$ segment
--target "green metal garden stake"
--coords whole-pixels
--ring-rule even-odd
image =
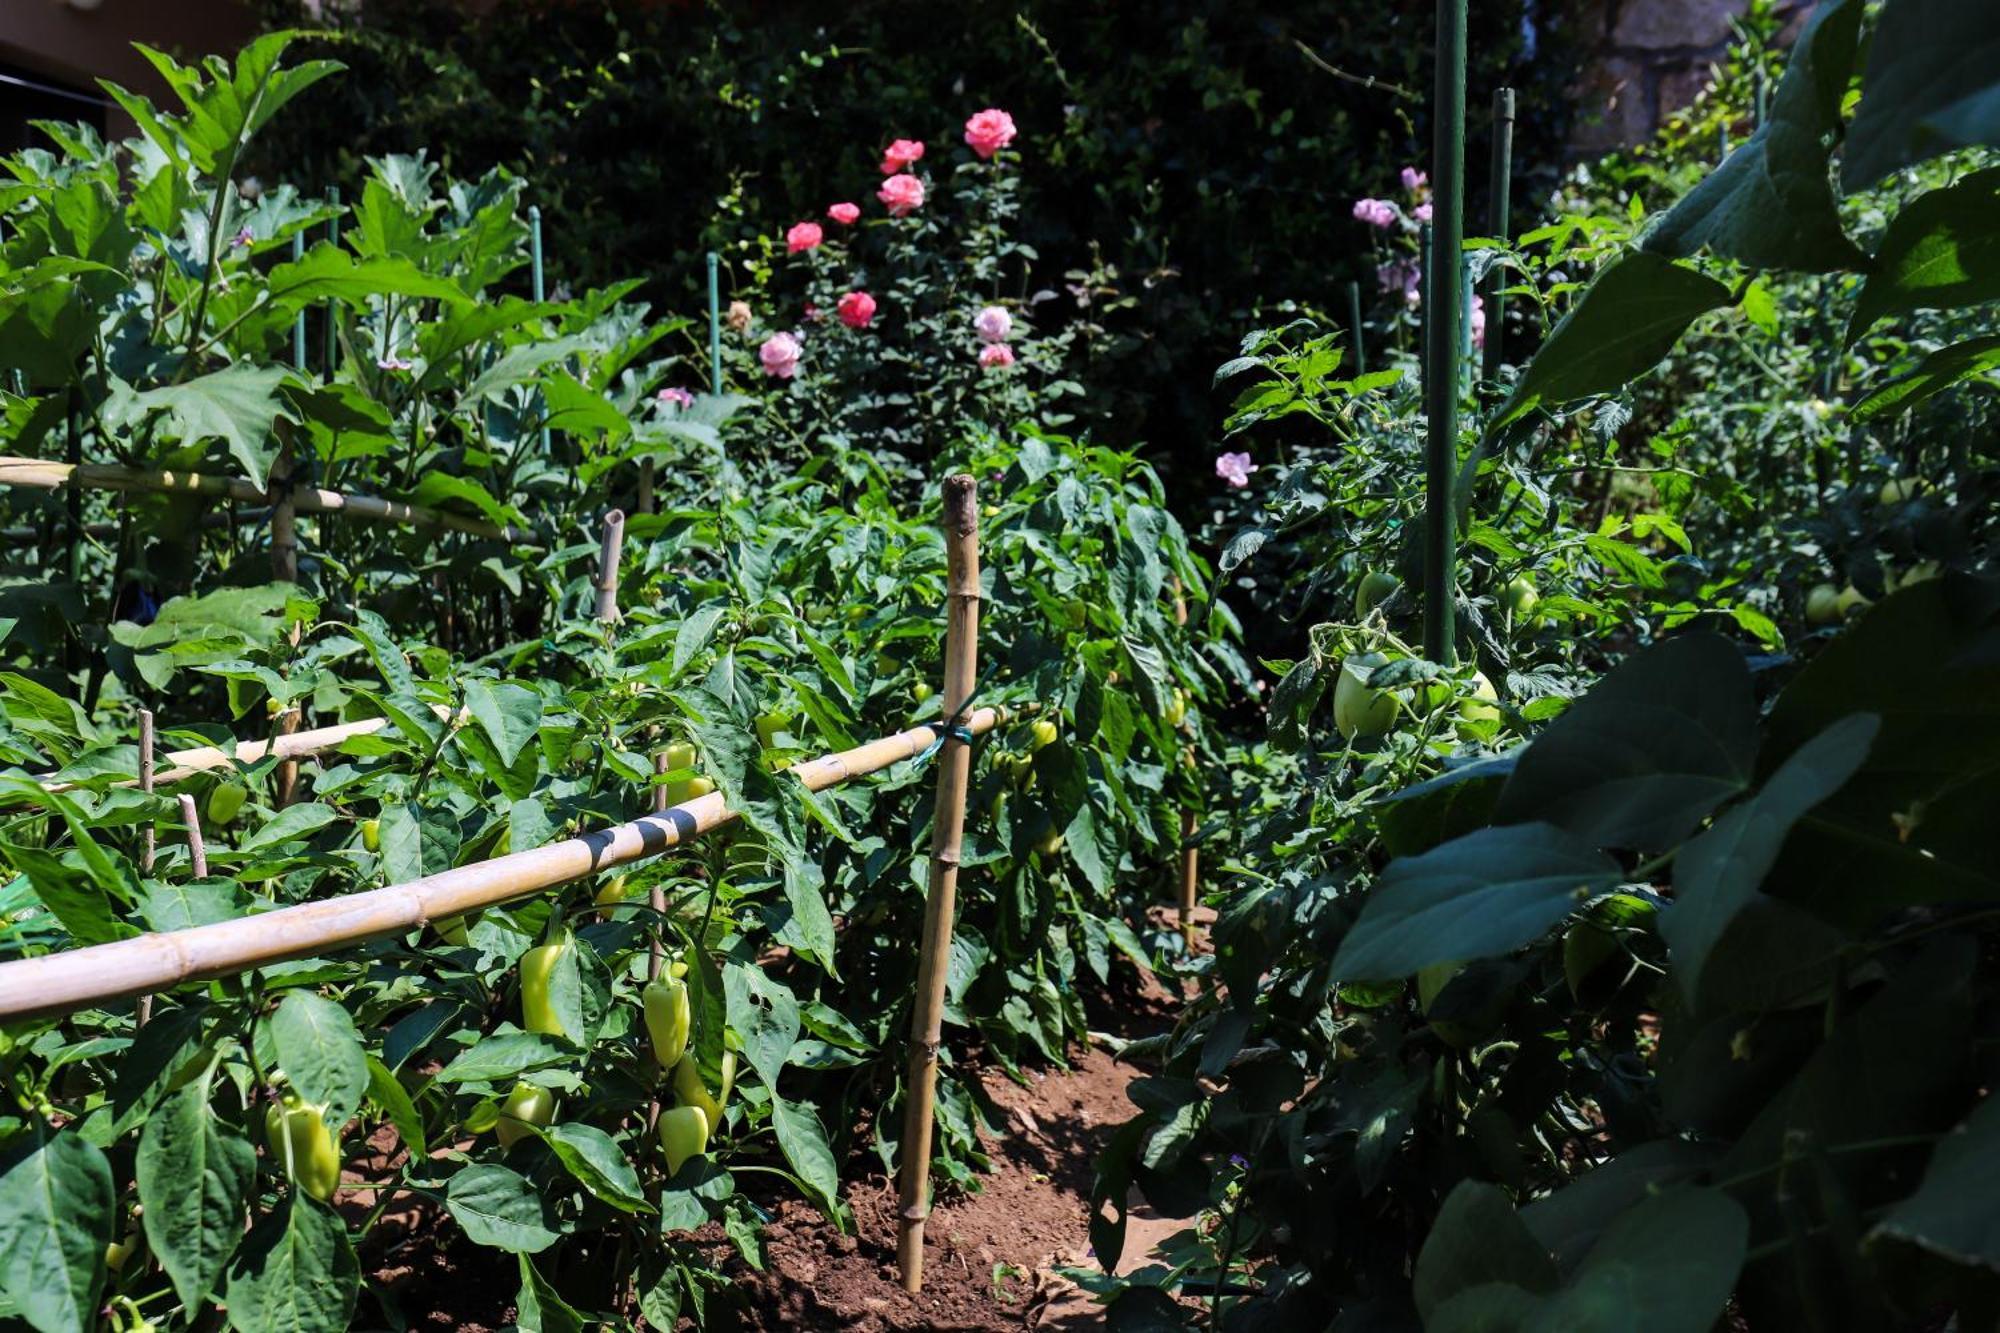
[[[322,357],[324,378],[331,382],[337,369],[338,349],[337,305],[329,299],[323,311],[323,353]],[[340,218],[337,211],[328,221],[328,242],[338,247],[340,235]],[[325,197],[327,204],[337,210],[340,206],[340,192],[338,187],[328,187]]]
[[[1354,357],[1354,368],[1357,375],[1366,373],[1365,349],[1363,339],[1362,308],[1358,281],[1349,280],[1347,293],[1350,317],[1351,338]]]
[[[302,308],[295,318],[293,334],[293,350],[295,367],[302,372],[306,371],[307,357],[307,317]],[[305,251],[303,230],[294,234],[291,247],[293,263],[298,263],[303,259]]]
[[[1448,666],[1454,661],[1455,528],[1452,489],[1457,460],[1458,375],[1454,372],[1460,350],[1462,256],[1467,0],[1438,0],[1436,11],[1436,56],[1433,113],[1434,140],[1431,179],[1433,191],[1432,258],[1427,270],[1434,300],[1428,301],[1425,354],[1428,372],[1424,383],[1428,421],[1425,550],[1425,653],[1429,659]]]
[[[720,395],[723,388],[721,346],[721,325],[719,271],[719,261],[716,252],[708,252],[706,256],[709,307],[711,378],[711,393]]]
[[[530,227],[531,271],[531,297],[538,306],[546,301],[542,216],[538,205],[530,205],[528,212]],[[545,426],[541,432],[541,443],[544,456],[548,454],[551,442],[550,432]]]
[[[1431,370],[1428,358],[1428,331],[1431,325],[1430,312],[1434,290],[1432,279],[1433,235],[1431,223],[1423,223],[1419,229],[1418,304],[1418,365],[1420,396],[1428,403],[1427,391]]]
[[[1496,239],[1511,240],[1511,159],[1516,106],[1515,91],[1509,87],[1495,91],[1493,106],[1493,130],[1489,193],[1488,234]],[[1488,380],[1496,379],[1502,362],[1504,295],[1507,280],[1505,268],[1496,264],[1489,272],[1483,352],[1483,377]]]

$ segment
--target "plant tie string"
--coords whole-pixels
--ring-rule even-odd
[[[970,747],[975,738],[966,724],[966,718],[973,709],[986,678],[983,674],[974,684],[973,688],[957,710],[950,716],[927,724],[934,733],[934,739],[926,748],[908,761],[912,769],[920,768],[936,755],[947,739],[954,739]]]

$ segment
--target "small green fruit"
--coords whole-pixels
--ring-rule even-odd
[[[1395,723],[1400,703],[1391,691],[1371,688],[1366,682],[1373,671],[1389,661],[1382,653],[1370,652],[1350,656],[1342,664],[1334,699],[1334,713],[1336,726],[1344,738],[1350,741],[1374,738],[1387,732]]]
[[[379,819],[370,818],[361,821],[360,831],[363,848],[370,853],[379,853],[381,840]]]
[[[497,1125],[498,1138],[505,1149],[522,1139],[532,1135],[528,1126],[544,1127],[552,1123],[556,1108],[556,1100],[551,1090],[523,1082],[515,1085],[502,1107]]]
[[[1540,599],[1538,590],[1534,582],[1529,576],[1522,574],[1510,579],[1502,590],[1501,603],[1515,619],[1525,619],[1533,615]]]
[[[710,1131],[708,1117],[701,1107],[694,1105],[681,1105],[661,1111],[657,1127],[658,1139],[667,1162],[669,1177],[677,1175],[685,1162],[704,1153]]]
[[[1364,619],[1371,611],[1400,587],[1400,581],[1393,575],[1381,570],[1372,570],[1364,574],[1357,587],[1355,598],[1355,612],[1357,620]]]
[[[1841,617],[1840,590],[1830,582],[1823,582],[1814,586],[1807,595],[1805,613],[1808,623],[1815,626],[1824,626],[1837,623]]]
[[[1838,595],[1836,602],[1836,611],[1842,619],[1850,618],[1873,603],[1853,585],[1848,584]]]
[[[233,782],[224,782],[212,789],[206,804],[205,817],[212,826],[228,825],[237,815],[247,800],[247,790],[243,785]]]

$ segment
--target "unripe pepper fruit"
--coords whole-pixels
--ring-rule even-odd
[[[672,1070],[680,1063],[685,1053],[691,1022],[691,1005],[685,981],[674,977],[665,977],[647,984],[642,995],[645,1021],[656,1060],[663,1070]]]
[[[532,1133],[526,1126],[544,1127],[552,1123],[556,1108],[556,1100],[551,1090],[529,1083],[517,1083],[502,1106],[497,1126],[497,1136],[504,1149]]]
[[[677,1175],[685,1161],[704,1153],[709,1135],[709,1119],[704,1109],[693,1105],[681,1105],[661,1111],[657,1128],[659,1142],[667,1161],[669,1176]]]
[[[295,1183],[307,1194],[323,1202],[331,1198],[339,1182],[340,1158],[332,1134],[324,1123],[323,1108],[306,1103],[295,1094],[289,1094],[280,1102],[275,1102],[267,1109],[265,1125],[267,1145],[274,1158],[287,1169]]]
[[[523,954],[520,964],[523,1024],[527,1031],[559,1036],[568,1036],[556,1012],[550,992],[551,980],[554,969],[573,944],[571,937],[565,932],[561,937],[547,944],[531,948]]]

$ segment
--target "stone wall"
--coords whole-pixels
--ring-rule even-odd
[[[1581,35],[1597,55],[1576,89],[1577,116],[1569,145],[1581,157],[1644,141],[1672,113],[1693,102],[1710,81],[1712,65],[1723,56],[1735,35],[1730,21],[1747,8],[1747,0],[1600,0],[1585,6],[1579,18],[1595,30]],[[1784,29],[1789,36],[1811,7],[1810,0],[1778,0],[1777,11],[1789,17]]]

